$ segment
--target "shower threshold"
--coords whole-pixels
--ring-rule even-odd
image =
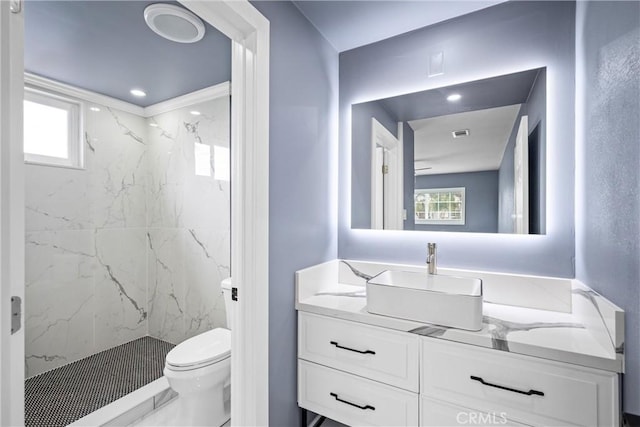
[[[34,427],[45,426],[49,427],[69,425],[130,394],[136,395],[135,391],[144,387],[143,395],[150,393],[153,404],[165,403],[175,397],[162,375],[165,357],[174,345],[151,337],[143,337],[27,379],[25,383],[25,427]],[[102,425],[107,423],[89,423],[93,425]],[[141,393],[137,393],[138,399],[142,399]]]

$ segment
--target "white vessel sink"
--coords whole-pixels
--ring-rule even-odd
[[[370,313],[420,322],[476,331],[482,329],[482,283],[481,279],[441,275],[430,275],[426,273],[392,270],[386,270],[371,279],[367,283],[367,309]]]

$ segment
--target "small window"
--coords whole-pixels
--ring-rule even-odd
[[[81,124],[81,106],[79,102],[45,92],[31,89],[25,89],[24,108],[24,158],[26,162],[45,165],[71,167],[78,168],[82,167]]]
[[[465,225],[465,187],[457,188],[416,189],[414,194],[415,208],[415,224],[461,225]]]

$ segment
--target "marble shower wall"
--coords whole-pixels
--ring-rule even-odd
[[[31,376],[149,334],[176,343],[205,330],[226,324],[220,281],[230,274],[230,243],[229,182],[194,174],[194,141],[211,146],[211,172],[213,176],[213,145],[229,148],[229,96],[148,119],[102,106],[99,112],[85,111],[85,169],[77,169],[32,165],[26,165],[26,290],[25,312],[26,342],[26,376]],[[203,113],[194,117],[189,112],[196,109]]]
[[[215,170],[216,150],[229,149],[230,133],[230,97],[222,97],[205,103],[159,115],[149,119],[158,126],[149,128],[149,189],[147,193],[148,297],[150,335],[176,344],[187,338],[215,327],[226,326],[224,301],[220,281],[230,276],[230,181],[215,178],[224,170]],[[211,151],[209,157],[198,157],[195,146]],[[196,161],[204,163],[205,168],[196,174]],[[190,111],[199,111],[200,115],[194,116]]]

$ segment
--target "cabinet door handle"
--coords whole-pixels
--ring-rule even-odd
[[[370,409],[374,411],[375,411],[375,407],[374,407],[370,405],[361,406],[343,399],[339,398],[338,394],[332,392],[331,391],[330,396],[334,397],[335,399],[336,400],[342,403],[364,410]]]
[[[338,342],[334,341],[330,341],[330,343],[340,349],[341,349],[358,353],[363,354],[371,354],[376,355],[375,351],[370,350],[366,350],[364,351],[350,348],[339,345]]]
[[[544,396],[543,392],[532,389],[528,391],[524,391],[511,388],[499,385],[486,382],[480,377],[474,376],[470,376],[470,379],[479,382],[483,385],[509,391],[520,394],[529,395],[529,396],[533,395]]]

